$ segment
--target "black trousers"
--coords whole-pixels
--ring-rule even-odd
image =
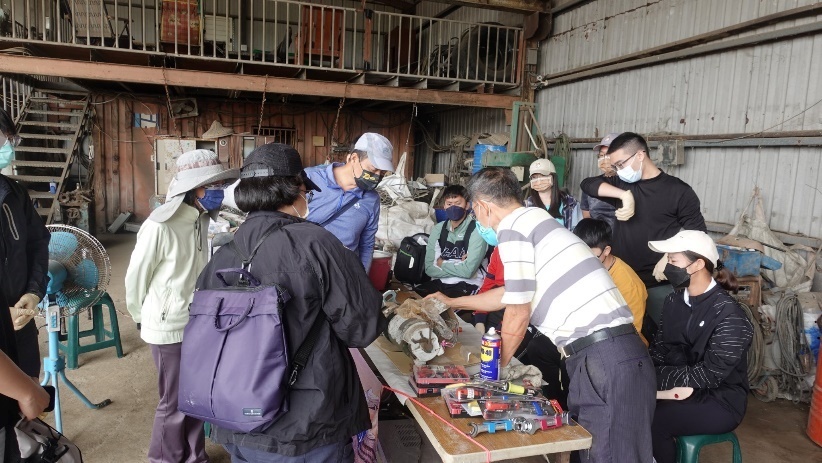
[[[414,287],[414,291],[422,297],[438,292],[442,293],[449,298],[454,298],[472,295],[478,290],[478,286],[462,282],[454,284],[444,284],[440,279],[435,279],[424,283],[423,283]]]
[[[653,453],[657,463],[676,463],[677,453],[674,437],[683,436],[703,434],[723,434],[734,430],[739,424],[738,420],[719,402],[710,397],[692,398],[680,401],[672,400],[658,400],[652,426]]]
[[[555,344],[534,326],[529,326],[529,333],[523,341],[524,350],[521,346],[516,355],[523,364],[536,366],[540,370],[547,385],[542,387],[543,394],[548,398],[557,400],[564,410],[568,410],[567,404],[569,384],[570,380],[563,360]]]

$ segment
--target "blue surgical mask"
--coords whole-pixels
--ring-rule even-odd
[[[491,246],[498,246],[498,240],[496,232],[491,227],[487,228],[483,226],[477,220],[476,227],[477,231],[487,244]]]
[[[224,190],[220,189],[206,189],[203,197],[197,199],[201,207],[208,211],[219,210],[221,207],[224,197]]]
[[[639,170],[635,170],[631,167],[631,163],[630,163],[621,169],[616,172],[619,178],[628,183],[635,183],[641,179],[642,175],[642,163],[641,161]]]
[[[483,226],[477,218],[476,223],[476,228],[478,232],[483,239],[488,245],[493,246],[498,246],[498,239],[496,231],[492,228]],[[488,209],[488,216],[490,219],[490,209]]]
[[[4,168],[10,165],[15,158],[15,149],[13,145],[7,140],[0,149],[0,169]]]

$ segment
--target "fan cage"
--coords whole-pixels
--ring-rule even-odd
[[[69,256],[55,259],[50,251],[49,260],[56,260],[75,273],[75,275],[88,280],[84,287],[68,281],[61,291],[62,297],[55,295],[47,295],[49,305],[55,305],[59,306],[61,317],[78,314],[93,307],[103,296],[110,282],[111,272],[111,264],[108,254],[100,241],[82,229],[62,224],[46,225],[54,240],[54,234],[60,232],[71,233],[77,240],[77,246]],[[92,262],[96,271],[96,275],[88,269],[87,264],[83,265],[84,262]],[[52,241],[50,247],[59,244]]]

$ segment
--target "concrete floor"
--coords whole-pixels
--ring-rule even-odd
[[[94,403],[109,398],[113,403],[100,411],[87,409],[67,388],[62,388],[63,420],[64,431],[81,449],[87,463],[117,463],[145,462],[155,407],[157,403],[156,374],[150,350],[140,339],[135,325],[125,310],[123,280],[135,239],[133,234],[101,236],[101,241],[109,252],[113,268],[109,292],[120,312],[119,321],[125,358],[117,359],[113,348],[81,355],[79,369],[66,371],[68,376]],[[809,407],[805,404],[797,405],[781,400],[771,403],[763,403],[751,396],[747,415],[737,432],[741,445],[745,463],[772,463],[781,462],[822,463],[822,448],[813,443],[805,434]],[[724,444],[710,447],[702,452],[700,463],[730,463],[730,445]],[[220,447],[209,443],[207,449],[213,463],[227,463],[230,459]],[[420,461],[436,461],[436,455],[422,434],[423,447]],[[41,350],[46,353],[45,335],[41,335]],[[527,462],[545,461],[535,457]]]

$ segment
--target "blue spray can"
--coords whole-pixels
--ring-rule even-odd
[[[491,327],[487,333],[483,335],[481,343],[481,354],[480,377],[486,380],[499,380],[500,372],[501,337],[497,333],[495,328]]]

